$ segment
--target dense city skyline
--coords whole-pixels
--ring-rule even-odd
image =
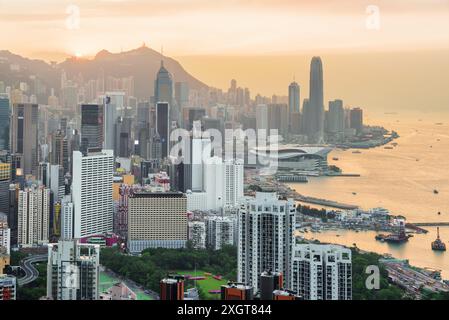
[[[195,305],[163,305],[165,314],[208,316],[219,311],[203,305],[205,300],[226,300],[221,305],[240,315],[271,315],[278,300],[312,300],[449,300],[449,255],[445,253],[449,232],[449,137],[448,133],[449,33],[449,0],[385,0],[371,1],[217,0],[38,0],[0,1],[0,37],[8,47],[0,49],[0,300],[196,300]],[[228,300],[247,300],[246,305],[233,305]]]

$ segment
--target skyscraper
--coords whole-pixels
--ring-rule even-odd
[[[156,104],[156,127],[157,133],[160,138],[161,142],[161,149],[162,147],[161,154],[162,158],[168,157],[169,153],[169,148],[170,124],[169,119],[170,105],[165,102],[161,102]]]
[[[64,196],[61,202],[61,235],[62,239],[72,239],[73,237],[74,231],[73,220],[74,222],[73,211],[74,211],[73,206],[72,199],[71,195],[67,195],[65,196]]]
[[[345,132],[344,131],[345,127],[345,114],[343,106],[343,101],[341,100],[336,100],[332,101],[329,101],[329,109],[327,127],[327,131],[332,134]]]
[[[7,212],[8,216],[8,224],[11,231],[11,245],[17,245],[18,241],[18,204],[19,188],[18,184],[10,184],[9,189],[8,197],[9,207]]]
[[[11,164],[7,163],[3,163],[0,159],[0,212],[8,213],[9,203],[8,198],[9,186],[11,182]]]
[[[179,122],[179,118],[180,114],[178,109],[173,104],[173,85],[172,76],[164,66],[163,60],[161,60],[161,66],[157,74],[155,82],[154,91],[154,103],[157,104],[161,102],[168,103],[170,107],[170,112],[169,116],[171,121],[175,121]]]
[[[81,143],[80,150],[84,153],[86,153],[88,148],[102,148],[104,141],[104,106],[96,104],[82,104],[81,107]]]
[[[70,172],[69,143],[64,130],[58,130],[52,134],[51,139],[51,150],[50,163],[54,165],[58,165],[62,166],[64,174]]]
[[[18,210],[18,244],[23,247],[28,247],[33,245],[46,243],[49,239],[50,209],[50,189],[43,186],[38,186],[34,185],[19,191]]]
[[[17,163],[22,175],[37,174],[38,158],[38,120],[39,106],[36,104],[14,104],[12,109],[11,128],[11,152],[16,156],[18,163]]]
[[[47,297],[56,300],[97,300],[99,293],[99,266],[100,246],[96,244],[82,244],[75,240],[60,240],[57,244],[48,244],[47,284]]]
[[[188,238],[191,243],[193,248],[198,249],[202,249],[206,248],[206,226],[205,222],[201,221],[189,221],[188,224]]]
[[[226,207],[234,207],[238,205],[243,198],[244,194],[243,190],[244,182],[244,167],[243,160],[224,160],[224,184],[225,190],[223,200],[223,205]]]
[[[112,186],[114,162],[113,150],[90,149],[88,153],[84,155],[78,151],[73,152],[73,173],[72,192],[74,211],[74,237],[79,238],[113,231],[113,205]]]
[[[206,239],[208,247],[214,250],[219,250],[225,245],[234,245],[234,221],[232,216],[226,216],[210,215],[205,218],[206,224]]]
[[[10,108],[9,99],[6,97],[0,96],[0,150],[9,150],[9,139],[10,119]]]
[[[118,113],[116,104],[111,101],[112,99],[108,94],[104,99],[104,148],[106,149],[113,150],[115,146],[115,127]]]
[[[363,129],[363,110],[360,108],[354,108],[350,110],[350,128],[355,129],[357,133],[361,133]]]
[[[10,241],[11,231],[8,225],[7,219],[7,215],[5,213],[1,212],[0,213],[0,254],[1,256],[3,247],[5,252],[8,256],[10,253]],[[3,272],[2,267],[0,264],[0,274]]]
[[[296,244],[293,249],[293,263],[291,281],[291,289],[306,300],[352,300],[352,269],[351,250],[338,245],[304,244]]]
[[[300,88],[298,84],[299,83],[293,82],[289,85],[289,91],[288,89],[289,95],[289,112],[290,114],[300,112]]]
[[[144,159],[149,159],[150,155],[150,104],[147,102],[139,102],[137,106],[137,116],[136,123],[134,127],[134,135],[138,142],[138,147],[135,152]]]
[[[253,286],[256,292],[260,287],[260,276],[264,271],[281,272],[284,277],[284,288],[290,284],[291,260],[293,240],[294,220],[296,208],[293,199],[278,199],[277,193],[271,193],[257,192],[255,198],[247,199],[246,203],[242,206],[238,214],[238,228],[239,232],[238,241],[238,281]]]
[[[128,158],[133,150],[132,149],[134,145],[134,141],[132,141],[133,118],[129,117],[119,117],[116,122],[115,131],[116,136],[115,141],[115,145],[114,152],[115,156]]]
[[[304,120],[311,123],[308,134],[310,140],[315,143],[322,141],[324,135],[323,131],[324,121],[324,108],[323,85],[323,69],[322,62],[320,57],[313,57],[311,61],[310,72],[310,88],[309,99],[310,115]]]
[[[176,103],[180,110],[188,105],[189,101],[189,86],[187,82],[176,82],[175,85],[175,97]]]

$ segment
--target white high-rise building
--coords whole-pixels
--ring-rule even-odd
[[[186,193],[187,201],[187,210],[190,211],[195,211],[200,210],[198,211],[203,211],[207,209],[207,193],[205,192],[192,192],[188,190]]]
[[[244,166],[242,160],[224,160],[224,177],[225,181],[224,200],[223,204],[227,207],[234,207],[238,205],[243,198],[244,194]]]
[[[208,247],[214,250],[219,250],[225,245],[234,245],[234,227],[235,225],[233,216],[213,216],[208,216],[205,218],[206,224],[206,238]]]
[[[227,160],[223,161],[221,157],[211,157],[208,162],[209,163],[204,164],[204,190],[207,195],[207,210],[217,210],[224,207],[237,207],[244,196],[243,190],[244,186],[244,168],[242,160]]]
[[[198,249],[204,249],[206,246],[206,227],[205,222],[201,221],[189,221],[188,224],[188,238],[189,240],[192,244],[193,248]]]
[[[73,239],[74,227],[73,223],[74,219],[73,215],[74,211],[71,194],[66,196],[64,196],[61,202],[61,238],[64,239]]]
[[[293,252],[293,263],[291,279],[291,289],[306,300],[352,300],[352,269],[351,250],[342,246],[334,245],[308,244],[295,244]]]
[[[198,138],[194,137],[191,141],[192,145],[191,150],[191,155],[192,163],[191,161],[192,177],[192,191],[196,192],[200,192],[204,190],[204,159],[211,158],[207,154],[208,149],[210,153],[210,145],[211,141],[208,139]],[[194,125],[195,129],[196,122],[195,120]]]
[[[269,193],[257,192],[255,198],[248,198],[241,208],[238,214],[239,223],[238,256],[238,282],[253,286],[255,291],[259,289],[260,274],[265,271],[280,272],[283,274],[284,286],[287,288],[290,283],[291,261],[296,207],[293,199],[278,199],[277,193]]]
[[[204,189],[207,195],[207,210],[216,210],[223,206],[224,188],[225,188],[224,181],[224,174],[223,163],[221,157],[214,157],[210,158],[206,164],[204,164]]]
[[[27,247],[39,244],[47,243],[49,239],[50,198],[50,189],[43,186],[38,186],[34,185],[19,191],[18,202],[18,243],[20,246]]]
[[[73,151],[73,170],[72,197],[74,213],[74,238],[79,238],[113,231],[113,201],[112,188],[114,164],[113,150],[90,149],[88,153],[85,155],[78,151]]]
[[[99,266],[100,246],[96,244],[82,244],[75,240],[60,240],[57,244],[48,244],[47,284],[47,297],[54,300],[97,300],[99,295]]]

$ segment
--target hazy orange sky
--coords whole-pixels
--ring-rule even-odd
[[[77,54],[91,56],[103,48],[115,52],[134,48],[145,42],[153,48],[164,47],[164,53],[171,56],[188,55],[241,55],[286,54],[322,51],[330,52],[337,51],[398,50],[449,47],[449,0],[0,0],[0,27],[1,47],[27,56],[60,60],[66,56]],[[379,14],[379,28],[373,28],[372,20],[377,16],[377,9],[370,6],[377,6]]]
[[[295,75],[301,86],[301,99],[307,97],[310,58],[315,55],[323,56],[325,95],[326,100],[342,98],[345,104],[382,112],[394,110],[449,111],[449,94],[447,87],[449,80],[449,0],[0,0],[0,47],[28,57],[60,61],[72,55],[91,57],[102,49],[117,52],[133,49],[145,42],[149,47],[158,50],[163,46],[164,54],[178,59],[190,73],[209,85],[224,89],[228,88],[230,79],[235,78],[241,86],[250,88],[253,98],[256,93],[286,95],[288,85]]]

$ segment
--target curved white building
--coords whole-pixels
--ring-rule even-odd
[[[259,165],[267,165],[270,163],[277,163],[277,167],[280,169],[292,169],[308,171],[323,171],[327,169],[327,159],[328,155],[332,150],[332,148],[325,146],[312,146],[287,145],[283,146],[279,146],[274,152],[267,148],[262,147],[260,148],[255,148],[250,151],[253,154],[257,156]]]

